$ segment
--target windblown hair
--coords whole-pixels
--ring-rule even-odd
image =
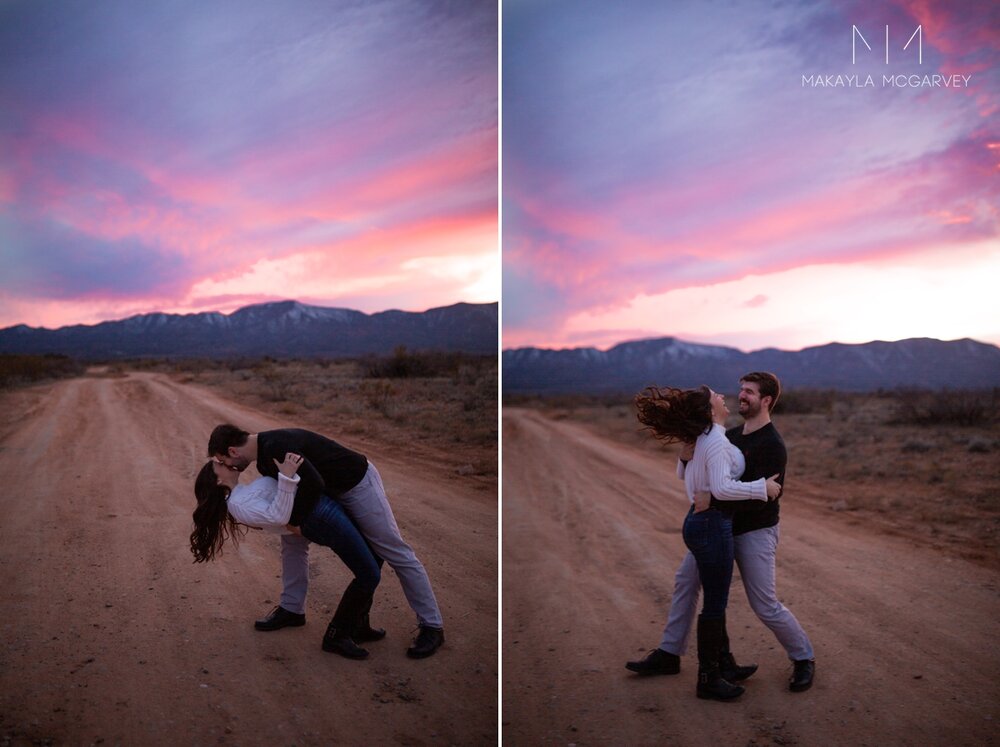
[[[222,552],[223,543],[230,538],[235,546],[239,541],[245,530],[241,531],[238,523],[228,511],[227,501],[230,491],[228,487],[220,484],[214,472],[213,461],[208,461],[197,475],[194,489],[197,500],[197,506],[193,514],[194,528],[190,536],[190,543],[195,563],[210,561]]]
[[[768,372],[751,372],[744,375],[740,378],[740,383],[744,382],[757,383],[761,397],[769,396],[772,398],[769,407],[769,413],[773,410],[779,398],[781,390],[780,382],[778,378],[775,374]]]
[[[696,389],[689,389],[648,387],[634,399],[638,421],[651,430],[655,437],[667,443],[683,442],[692,443],[712,426],[711,390],[705,385]]]
[[[230,447],[239,447],[245,445],[249,436],[249,433],[231,424],[222,424],[215,427],[210,436],[207,456],[212,457],[217,455],[228,456]]]

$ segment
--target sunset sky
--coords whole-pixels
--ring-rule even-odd
[[[13,0],[0,5],[0,328],[19,323],[53,327],[152,312],[230,311],[250,303],[286,298],[371,312],[394,308],[417,311],[454,302],[498,302],[501,286],[497,248],[497,7],[495,2],[300,0],[165,1],[97,0]]]
[[[1000,345],[1000,81],[1000,4],[966,0],[899,0],[895,2],[603,2],[599,0],[506,0],[503,15],[503,249],[504,347],[608,347],[620,341],[667,335],[748,350],[927,336],[949,340],[968,337]]]

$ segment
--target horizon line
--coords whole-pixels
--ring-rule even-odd
[[[501,354],[523,350],[537,350],[549,352],[568,352],[578,350],[595,350],[604,354],[622,345],[671,339],[685,344],[708,348],[719,348],[736,351],[745,354],[751,354],[769,350],[797,353],[809,349],[833,345],[858,346],[880,343],[891,344],[913,340],[929,340],[946,343],[968,341],[1000,349],[1000,344],[976,339],[971,337],[962,337],[949,340],[933,337],[902,337],[894,340],[874,339],[862,342],[848,342],[832,341],[807,345],[797,349],[789,349],[772,346],[746,350],[734,346],[695,342],[673,335],[666,334],[661,336],[647,337],[623,340],[605,347],[594,345],[583,345],[568,347],[543,347],[528,345],[501,349]]]
[[[377,311],[367,312],[344,306],[328,306],[312,303],[303,302],[293,298],[285,298],[276,300],[255,302],[240,306],[227,313],[217,309],[182,313],[158,311],[143,312],[123,317],[107,319],[91,323],[74,323],[62,325],[58,327],[33,326],[25,322],[21,322],[0,328],[0,331],[23,327],[33,330],[55,331],[71,327],[92,327],[107,323],[121,322],[141,317],[158,315],[182,317],[206,314],[219,314],[227,317],[248,308],[291,302],[310,307],[335,310],[353,311],[367,316],[394,311],[399,311],[405,313],[424,313],[437,309],[460,305],[482,306],[491,305],[499,305],[499,301],[480,302],[458,301],[441,305],[430,306],[422,310],[418,311],[396,308],[388,308]]]

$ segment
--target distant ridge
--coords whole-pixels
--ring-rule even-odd
[[[745,353],[734,348],[689,343],[670,337],[623,343],[603,352],[591,347],[562,350],[527,348],[507,350],[502,353],[503,392],[540,394],[637,392],[649,385],[697,386],[703,383],[721,391],[732,391],[740,375],[756,369],[776,372],[785,388],[824,388],[853,391],[914,387],[925,388],[980,389],[1000,386],[1000,347],[966,339],[947,342],[929,338],[917,338],[892,342],[875,341],[862,344],[830,344],[792,352],[771,348]]]
[[[0,330],[0,353],[59,353],[83,359],[108,359],[132,357],[175,357],[198,356],[348,357],[366,354],[386,354],[403,345],[409,350],[438,350],[488,354],[497,351],[498,329],[498,304],[457,304],[416,313],[392,310],[369,315],[356,310],[311,306],[292,300],[246,306],[228,315],[215,312],[182,315],[154,313],[91,325],[75,325],[52,330],[19,325]]]

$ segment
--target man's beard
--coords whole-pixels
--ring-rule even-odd
[[[740,401],[740,413],[746,420],[757,416],[761,410],[761,405],[748,401]]]

